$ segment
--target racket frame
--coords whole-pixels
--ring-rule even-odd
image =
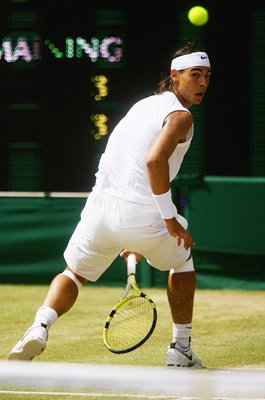
[[[136,257],[134,253],[130,253],[127,259],[127,284],[118,301],[110,313],[105,323],[103,334],[103,340],[106,347],[112,352],[118,354],[127,353],[138,348],[148,340],[152,334],[156,326],[157,318],[157,311],[156,306],[152,299],[146,294],[140,290],[136,282],[135,274],[136,272],[136,263],[137,265]],[[122,349],[115,349],[110,346],[108,342],[108,329],[111,322],[118,309],[126,302],[136,297],[141,297],[146,299],[151,305],[153,309],[153,321],[151,326],[147,334],[138,342],[128,348]],[[128,296],[128,294],[132,288],[137,293]]]

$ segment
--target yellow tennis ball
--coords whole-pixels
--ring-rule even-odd
[[[195,6],[191,8],[188,13],[188,17],[189,21],[194,25],[199,26],[205,25],[208,21],[209,17],[208,10],[201,6]]]

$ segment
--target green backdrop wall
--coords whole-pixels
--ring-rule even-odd
[[[173,198],[189,222],[189,229],[196,241],[193,252],[197,273],[197,286],[201,288],[228,288],[265,289],[265,178],[209,177],[182,176],[172,183]],[[79,219],[80,213],[86,201],[86,197],[72,198],[58,197],[42,194],[38,197],[18,197],[2,191],[0,199],[0,283],[30,283],[47,284],[57,272],[61,272],[65,267],[63,252],[69,238]],[[167,273],[157,271],[142,260],[138,268],[139,284],[146,286],[166,286]],[[126,270],[122,259],[118,257],[95,285],[124,285]]]

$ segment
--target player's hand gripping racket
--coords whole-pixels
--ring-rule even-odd
[[[151,298],[140,290],[136,282],[135,274],[136,270],[136,259],[135,254],[130,253],[127,260],[127,284],[119,300],[111,312],[106,321],[103,333],[103,339],[106,346],[111,352],[120,354],[129,352],[139,347],[146,342],[153,332],[155,328],[157,319],[157,312],[155,304]]]

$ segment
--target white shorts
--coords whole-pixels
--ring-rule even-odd
[[[125,249],[142,254],[152,266],[162,271],[170,270],[172,268],[176,268],[185,262],[190,257],[190,249],[186,250],[183,245],[183,240],[179,247],[176,239],[169,235],[163,220],[155,207],[147,204],[141,204],[119,199],[97,190],[91,193],[81,214],[81,218],[76,228],[71,237],[64,253],[64,257],[67,264],[74,272],[90,281],[96,281],[112,263],[122,250]],[[178,220],[186,230],[188,225],[187,220],[175,212]]]

